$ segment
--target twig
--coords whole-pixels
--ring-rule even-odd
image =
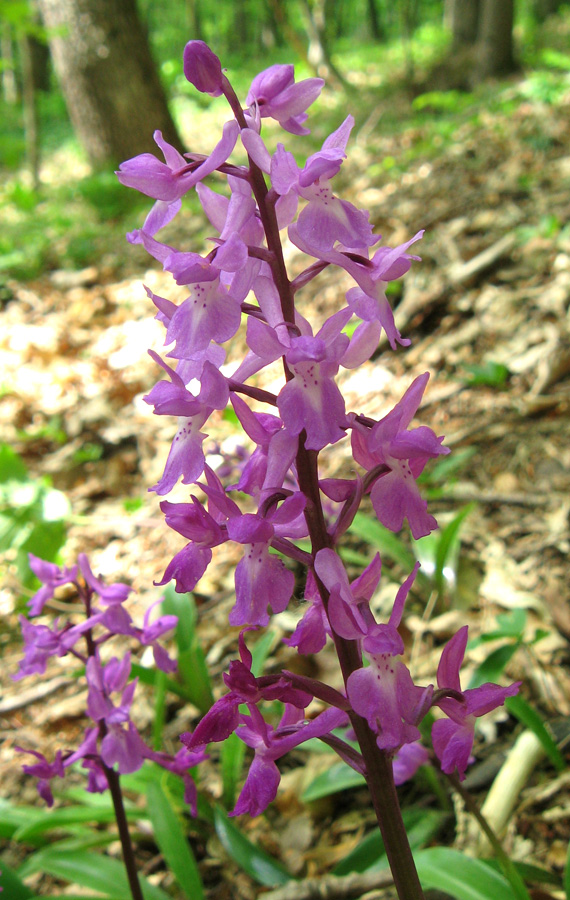
[[[18,692],[17,695],[7,697],[0,701],[0,716],[23,708],[40,700],[44,699],[57,691],[61,688],[73,683],[73,679],[61,676],[59,676],[47,682],[40,682],[27,690]]]
[[[340,877],[329,875],[318,878],[310,878],[299,881],[294,881],[282,887],[264,894],[264,900],[351,900],[351,898],[357,898],[370,891],[388,887],[393,884],[393,877],[387,868],[379,872],[366,874],[354,873]]]

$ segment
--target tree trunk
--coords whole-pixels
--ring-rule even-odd
[[[446,4],[446,18],[448,26],[451,31],[453,40],[453,49],[475,44],[478,34],[479,12],[480,0],[449,0]]]
[[[154,129],[161,130],[165,139],[181,149],[182,145],[168,109],[166,97],[151,55],[147,39],[137,14],[135,0],[122,0],[118,3],[113,0],[39,0],[38,5],[49,34],[51,53],[73,126],[94,168],[107,167],[146,151],[157,152],[152,136]]]
[[[512,38],[514,11],[513,0],[481,0],[481,14],[480,18],[477,50],[478,60],[477,69],[481,78],[503,75],[515,69]]]

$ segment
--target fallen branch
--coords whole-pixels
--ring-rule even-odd
[[[47,682],[41,682],[25,691],[19,691],[16,695],[10,696],[0,700],[0,716],[25,707],[45,698],[56,692],[61,688],[72,683],[73,680],[67,677],[59,676]]]
[[[319,878],[310,878],[299,881],[292,881],[284,886],[263,895],[264,900],[351,900],[357,898],[370,891],[388,887],[393,884],[393,877],[387,868],[379,872],[365,874],[355,873],[340,877],[330,875]]]

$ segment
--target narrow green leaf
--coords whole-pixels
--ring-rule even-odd
[[[201,879],[195,859],[179,819],[161,785],[157,780],[149,784],[147,794],[147,812],[151,821],[157,843],[171,871],[177,880],[187,900],[203,900],[204,893]]]
[[[223,788],[222,791],[222,798],[226,809],[231,809],[235,804],[237,790],[237,786],[240,780],[243,767],[246,745],[238,737],[234,731],[223,743],[220,756],[220,764]]]
[[[27,873],[38,872],[47,873],[67,881],[101,893],[106,897],[114,898],[118,895],[124,898],[129,896],[128,881],[123,864],[117,860],[85,850],[63,855],[57,847],[49,847],[34,854],[27,868]],[[172,900],[166,893],[139,876],[142,892],[145,900]]]
[[[562,887],[562,881],[559,875],[551,871],[546,870],[538,866],[518,861],[512,861],[512,865],[520,877],[526,882],[534,882],[540,884],[547,884],[552,885],[558,888]],[[486,860],[486,864],[498,871],[502,871],[498,860],[494,858]]]
[[[437,847],[417,851],[414,855],[419,877],[424,889],[437,889],[459,900],[517,900],[512,888],[504,876],[482,861],[468,857],[448,848]]]
[[[268,630],[262,637],[258,639],[250,649],[252,654],[252,673],[255,677],[259,677],[263,672],[264,666],[269,654],[277,639],[276,631]]]
[[[156,688],[158,670],[154,668],[148,668],[137,663],[133,662],[131,666],[131,674],[137,677],[142,683]],[[164,683],[167,690],[183,699],[192,703],[191,693],[186,687],[168,676],[165,676]]]
[[[375,519],[363,513],[357,513],[350,527],[349,531],[369,544],[374,550],[378,550],[383,559],[389,559],[400,564],[405,571],[410,572],[416,562],[412,554],[406,549],[395,535],[383,526]],[[420,569],[418,579],[423,577]]]
[[[518,648],[518,643],[509,642],[495,649],[478,667],[474,673],[469,683],[469,688],[472,689],[489,682],[494,683],[498,682],[510,660]]]
[[[101,894],[88,896],[83,894],[78,895],[76,894],[66,894],[64,895],[35,895],[29,899],[32,900],[101,900]],[[125,900],[124,895],[118,895],[112,896],[107,895],[106,900]]]
[[[320,798],[334,794],[344,790],[362,786],[366,783],[364,777],[357,772],[344,762],[338,762],[323,772],[318,775],[304,791],[302,797],[303,802],[310,802]]]
[[[334,876],[343,876],[355,872],[361,873],[381,870],[388,867],[388,861],[385,854],[384,845],[380,832],[377,827],[363,839],[333,870]],[[418,849],[435,835],[446,818],[446,814],[433,810],[419,810],[412,808],[403,810],[403,818],[412,850]]]
[[[101,900],[101,894],[88,896],[83,894],[66,894],[64,895],[35,895],[29,899],[32,900]],[[116,894],[118,895],[112,896],[107,895],[106,900],[125,900],[125,896]]]
[[[12,838],[18,841],[25,841],[55,829],[74,830],[74,826],[90,822],[100,824],[113,822],[115,818],[114,810],[110,808],[69,807],[48,811],[42,810],[42,816],[31,822],[19,827]],[[140,812],[134,809],[126,809],[127,818],[140,818]]]
[[[437,546],[435,563],[436,565],[435,577],[437,590],[441,593],[443,589],[444,579],[444,569],[449,562],[453,554],[454,550],[458,545],[460,528],[467,517],[476,507],[476,503],[469,503],[442,529]]]
[[[563,887],[565,892],[566,900],[570,900],[570,843],[569,845],[567,855],[566,864],[563,877]]]
[[[164,613],[178,616],[178,622],[175,632],[175,638],[178,649],[178,672],[184,686],[187,695],[201,713],[206,713],[214,703],[210,677],[201,645],[196,630],[197,611],[194,599],[191,594],[180,594],[175,591],[172,586],[167,586],[162,607]]]
[[[2,442],[0,445],[0,483],[5,483],[9,481],[25,481],[28,477],[28,471],[26,466],[21,458],[13,449],[9,444]]]
[[[0,887],[6,900],[30,900],[34,893],[22,882],[18,874],[12,869],[0,860]]]
[[[547,729],[541,716],[524,700],[518,696],[505,699],[505,706],[507,710],[533,732],[541,743],[545,751],[552,763],[559,772],[565,770],[565,761],[563,756]]]
[[[166,717],[166,673],[161,670],[157,670],[156,674],[154,712],[154,719],[152,729],[152,737],[153,749],[157,751],[161,750],[163,743],[163,733]]]
[[[215,808],[215,826],[218,837],[229,856],[251,877],[259,883],[268,887],[272,887],[285,884],[292,880],[290,876],[281,864],[247,839],[228,818],[226,812],[220,807]]]

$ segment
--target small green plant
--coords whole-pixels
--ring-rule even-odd
[[[47,477],[32,478],[20,456],[8,444],[0,444],[0,552],[6,565],[9,561],[15,565],[19,583],[24,590],[29,590],[37,582],[28,565],[28,553],[32,552],[49,561],[55,561],[61,548],[65,542],[70,508],[69,502],[63,493],[53,488]]]

